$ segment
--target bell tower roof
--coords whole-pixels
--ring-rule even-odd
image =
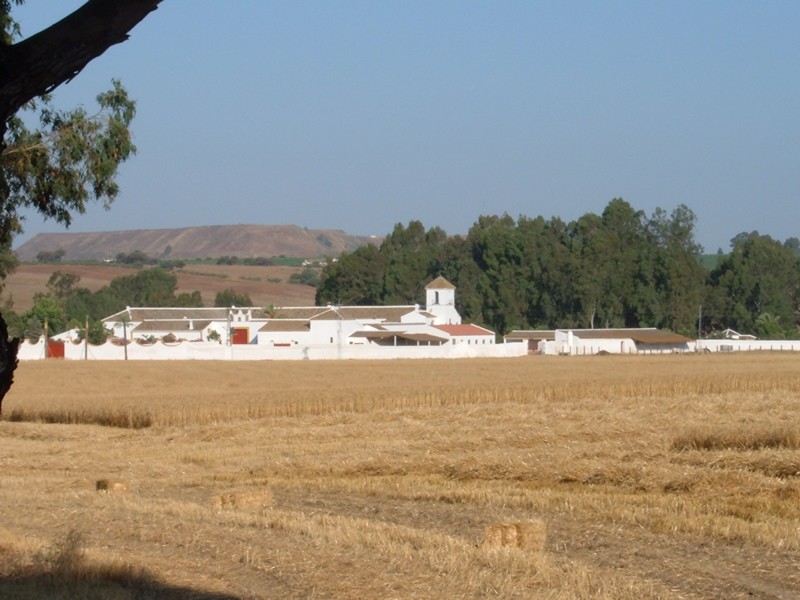
[[[443,277],[439,276],[428,284],[425,289],[455,289],[455,286]]]

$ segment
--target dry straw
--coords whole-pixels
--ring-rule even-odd
[[[262,510],[273,505],[273,499],[271,491],[267,488],[255,490],[230,492],[214,496],[211,501],[213,508],[218,511],[226,509],[253,510],[253,509]]]
[[[546,528],[543,520],[532,520],[523,522],[509,523],[497,523],[489,525],[486,529],[483,545],[489,547],[513,547],[529,551],[539,552],[544,550],[546,539]]]

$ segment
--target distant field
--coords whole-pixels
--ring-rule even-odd
[[[47,597],[131,597],[132,589],[148,597],[249,598],[792,598],[800,587],[800,381],[796,355],[753,353],[746,356],[540,357],[500,360],[204,363],[88,362],[27,362],[20,365],[15,386],[5,400],[0,425],[0,502],[4,508],[0,532],[0,596]],[[82,424],[93,422],[133,425],[140,429]],[[74,424],[43,424],[40,419]]]
[[[289,277],[294,273],[300,272],[303,268],[295,266],[261,266],[201,264],[188,263],[184,269],[174,271],[178,278],[178,293],[200,290],[205,306],[213,306],[216,294],[229,287],[249,295],[255,305],[296,306],[313,305],[315,290],[309,286],[288,283]],[[46,292],[47,281],[54,271],[79,275],[81,279],[78,285],[96,291],[117,277],[136,273],[135,269],[112,264],[85,265],[65,263],[61,265],[22,263],[6,281],[3,296],[13,298],[15,311],[22,312],[33,306],[33,295],[37,292]]]

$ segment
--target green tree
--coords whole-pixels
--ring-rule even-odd
[[[112,281],[109,287],[112,293],[127,305],[146,307],[173,306],[176,300],[175,293],[177,286],[177,279],[175,275],[158,268],[144,269],[133,275],[128,275],[117,278]]]
[[[409,304],[423,301],[425,296],[424,287],[432,276],[431,270],[438,247],[446,239],[446,235],[439,227],[426,230],[422,222],[414,220],[406,226],[398,223],[381,244],[380,251],[385,260],[385,265],[383,288],[383,304]]]
[[[456,297],[456,308],[466,322],[485,323],[482,300],[479,291],[481,272],[472,255],[472,246],[465,236],[450,236],[444,241],[431,269],[432,274],[441,275],[456,286],[458,290]]]
[[[72,273],[63,273],[60,271],[55,271],[50,277],[46,286],[50,294],[58,300],[65,303],[75,291],[77,285],[80,281],[80,276]]]
[[[198,289],[191,292],[182,292],[177,295],[172,306],[179,307],[184,307],[199,308],[204,306],[201,293]]]
[[[89,62],[113,45],[125,40],[129,31],[158,5],[160,0],[136,0],[120,4],[111,0],[90,0],[72,14],[40,32],[25,39],[11,14],[12,4],[9,0],[1,0],[0,5],[0,62],[3,66],[0,83],[0,248],[10,248],[13,237],[22,231],[21,209],[33,209],[45,217],[69,226],[73,213],[83,213],[89,201],[96,200],[108,206],[120,191],[115,180],[118,166],[135,152],[128,128],[135,113],[134,104],[118,81],[113,81],[111,89],[97,96],[98,110],[90,116],[83,108],[64,110],[57,109],[49,93],[79,73]]]
[[[701,261],[703,249],[694,239],[696,216],[687,206],[681,204],[669,216],[661,209],[656,210],[648,225],[649,235],[655,244],[654,281],[654,297],[650,303],[658,309],[652,312],[651,324],[687,334],[694,333],[696,326],[696,316],[700,305],[704,302],[706,273]]]
[[[336,262],[331,261],[322,271],[315,297],[316,305],[322,305],[328,303],[354,305],[380,305],[383,301],[383,285],[386,268],[386,257],[375,245],[369,244],[360,247],[351,253],[344,251]]]
[[[249,307],[254,305],[248,294],[236,292],[233,288],[226,288],[226,289],[216,293],[214,305],[216,307],[230,307],[234,306],[239,307]]]
[[[90,344],[99,345],[105,343],[110,335],[110,331],[103,325],[102,321],[95,319],[90,319],[88,323],[88,340]],[[79,331],[78,335],[79,339],[84,340],[87,334],[87,331],[84,325]]]
[[[800,238],[796,237],[789,237],[784,242],[784,247],[792,251],[797,255],[800,256]]]
[[[289,283],[294,283],[316,287],[319,285],[320,279],[319,273],[316,269],[310,268],[306,268],[299,273],[292,273],[288,279]]]
[[[756,322],[760,316],[766,313],[771,323],[779,323],[787,336],[797,337],[798,311],[800,307],[800,259],[793,250],[768,236],[753,232],[749,234],[740,234],[734,238],[732,250],[709,275],[710,295],[709,312],[713,324],[721,328],[729,327],[742,332],[752,332],[756,330]]]
[[[780,323],[780,317],[776,317],[766,312],[764,312],[757,317],[754,324],[755,328],[755,332],[757,336],[763,339],[782,339],[787,335]]]
[[[472,256],[480,272],[477,288],[482,301],[482,314],[486,324],[501,333],[526,326],[526,314],[530,299],[524,268],[525,242],[513,218],[507,215],[500,216],[481,216],[468,233],[467,237],[472,249]]]
[[[135,250],[129,253],[121,252],[115,256],[115,262],[126,265],[141,267],[145,265],[158,263],[157,259],[151,258],[145,253],[139,250]]]
[[[63,306],[53,297],[49,295],[42,295],[37,300],[33,307],[23,315],[23,321],[27,322],[34,318],[40,324],[47,324],[49,333],[52,334],[63,331],[66,327],[66,313]]]
[[[21,39],[21,31],[11,15],[11,0],[1,0],[0,6],[0,129],[0,248],[9,249],[14,237],[22,231],[21,209],[33,209],[45,217],[69,226],[73,213],[83,213],[89,201],[96,200],[108,207],[119,191],[115,180],[118,166],[135,152],[128,128],[135,113],[134,104],[118,81],[113,81],[111,89],[97,96],[98,109],[92,116],[82,108],[64,111],[56,108],[49,94],[61,84],[73,78],[92,60],[113,45],[125,40],[129,31],[158,5],[161,0],[133,0],[122,3],[111,0],[90,0],[70,15],[35,35]],[[28,125],[35,121],[38,125],[32,129]],[[0,278],[7,276],[7,271],[1,271]]]
[[[33,315],[22,321],[23,325],[22,337],[23,337],[31,342],[37,342],[44,334],[44,329],[43,322]]]
[[[114,45],[127,39],[129,31],[158,6],[161,0],[89,0],[70,15],[38,33],[20,41],[21,29],[11,15],[12,0],[0,0],[0,162],[0,256],[9,255],[13,238],[23,231],[21,210],[31,209],[68,227],[74,213],[83,213],[89,200],[99,200],[107,207],[119,193],[115,179],[118,166],[135,151],[128,128],[135,113],[134,104],[118,81],[113,81],[111,90],[96,96],[100,109],[93,117],[80,108],[68,111],[56,110],[49,94],[61,84],[72,79],[92,60]],[[4,369],[0,405],[12,382],[11,375],[16,366],[16,342],[2,342],[9,368]],[[5,279],[15,263],[0,258],[0,280]],[[38,118],[38,129],[29,129],[28,124]],[[0,329],[6,329],[0,315]],[[14,0],[16,6],[25,0]]]
[[[76,288],[65,302],[65,308],[69,326],[80,327],[85,323],[85,319],[98,320],[125,309],[126,303],[119,298],[107,286],[94,293],[86,288]]]
[[[61,260],[66,253],[64,249],[60,248],[55,250],[50,251],[44,250],[37,253],[36,258],[37,262],[48,263],[56,263],[61,262]]]
[[[7,121],[33,99],[47,94],[60,85],[72,79],[90,62],[112,46],[128,39],[128,34],[134,27],[160,4],[161,0],[129,0],[121,4],[115,0],[89,0],[70,15],[38,33],[20,41],[21,31],[11,14],[12,0],[0,0],[0,62],[4,65],[0,82],[0,140],[5,137]],[[14,0],[13,4],[20,5],[25,0]]]
[[[5,199],[4,209],[0,215],[0,244],[10,244],[14,235],[23,231],[18,210],[23,207],[35,209],[45,217],[70,226],[73,213],[84,214],[89,200],[100,201],[108,208],[118,194],[119,188],[115,179],[119,165],[136,152],[129,129],[135,113],[135,105],[119,82],[114,80],[112,89],[96,97],[100,109],[92,116],[82,108],[65,111],[56,110],[49,94],[23,106],[23,114],[8,118],[4,150],[0,156],[2,175],[0,191]],[[39,126],[29,130],[26,123],[35,118]]]

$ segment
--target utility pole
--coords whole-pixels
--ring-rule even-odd
[[[122,319],[123,329],[123,340],[124,356],[124,360],[128,361],[128,351],[127,346],[128,342],[127,335],[127,326],[129,318],[127,315],[124,315]]]
[[[698,319],[697,330],[697,337],[695,345],[695,352],[699,352],[700,348],[699,344],[700,344],[701,333],[702,319],[702,304],[699,307]]]
[[[701,336],[702,311],[702,305],[700,305],[699,308],[698,324],[697,329],[697,339],[699,340]]]

